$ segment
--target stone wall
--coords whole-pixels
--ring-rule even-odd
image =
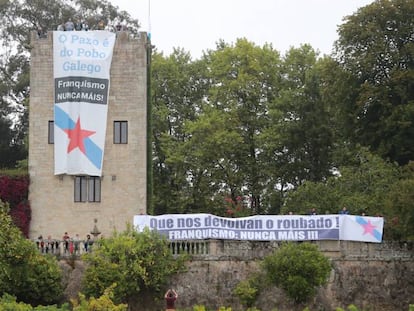
[[[354,304],[367,311],[385,311],[408,310],[409,303],[414,304],[414,254],[413,243],[367,243],[344,241],[314,241],[325,255],[332,259],[332,269],[328,285],[319,289],[316,298],[307,305],[313,310],[333,310],[337,307],[345,307],[350,304]],[[240,280],[246,279],[251,274],[259,269],[259,263],[262,258],[279,248],[281,242],[216,241],[210,241],[210,254],[206,256],[195,256],[189,265],[187,273],[177,276],[172,282],[171,286],[175,287],[181,294],[179,305],[183,307],[189,307],[195,304],[202,304],[216,310],[219,306],[232,306],[233,310],[243,310],[232,291]],[[283,292],[276,288],[270,288],[259,296],[256,306],[261,310],[273,310],[284,311],[303,310],[304,306],[296,306],[288,301]]]
[[[307,304],[311,310],[330,311],[338,307],[344,307],[353,304],[366,311],[408,311],[409,303],[414,304],[414,252],[413,243],[369,243],[342,241],[320,241],[314,242],[324,254],[332,260],[332,269],[328,284],[318,290],[317,296]],[[201,242],[203,246],[198,249],[202,250],[198,255],[195,247],[199,242],[183,242],[181,252],[185,249],[194,255],[188,264],[187,271],[171,279],[169,286],[175,288],[180,295],[176,305],[180,309],[192,310],[193,305],[204,305],[209,310],[216,310],[221,306],[232,307],[232,310],[244,310],[237,298],[232,292],[238,282],[247,278],[259,269],[261,258],[280,248],[281,242],[258,242],[240,241],[210,240]],[[271,287],[261,293],[255,306],[262,311],[302,311],[306,305],[297,306],[288,300],[281,289]],[[144,304],[132,306],[132,310],[159,310],[163,308],[162,293],[158,300],[152,304]],[[68,282],[66,295],[73,295],[78,287],[72,285]],[[79,269],[85,268],[79,264]],[[68,279],[72,273],[67,273]]]

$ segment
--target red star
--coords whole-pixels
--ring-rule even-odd
[[[373,232],[376,227],[377,226],[372,225],[369,219],[368,222],[366,224],[362,225],[364,229],[364,230],[363,234],[365,235],[367,233],[371,233],[369,234],[373,235]]]
[[[69,153],[74,149],[78,147],[81,152],[85,154],[86,154],[85,149],[84,143],[84,139],[92,135],[97,132],[93,131],[83,130],[80,123],[80,118],[78,117],[75,127],[72,129],[66,129],[64,130],[70,140],[67,151],[67,153]]]

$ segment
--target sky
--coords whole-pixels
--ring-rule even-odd
[[[112,4],[127,12],[134,18],[139,19],[141,26],[141,30],[151,34],[151,42],[156,48],[158,52],[163,52],[165,56],[171,54],[174,48],[181,48],[190,53],[193,59],[199,58],[204,50],[216,50],[216,44],[220,39],[229,44],[234,44],[238,38],[244,38],[259,46],[269,43],[283,55],[291,46],[296,48],[303,44],[308,43],[322,55],[331,53],[334,41],[338,38],[337,33],[337,26],[343,23],[343,18],[356,12],[359,8],[370,4],[374,0],[109,0]]]

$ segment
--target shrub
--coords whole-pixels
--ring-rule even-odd
[[[128,226],[127,230],[121,233],[114,233],[112,237],[103,239],[99,242],[99,246],[91,253],[86,254],[83,258],[88,264],[84,277],[82,281],[83,293],[88,297],[98,297],[104,293],[105,289],[115,284],[114,291],[114,302],[119,303],[127,303],[131,304],[143,293],[159,292],[165,286],[168,281],[170,276],[180,271],[184,268],[184,261],[185,257],[173,257],[168,245],[168,241],[157,232],[146,229],[142,232],[138,232],[131,227],[133,226]]]
[[[260,292],[259,287],[257,284],[257,278],[251,278],[251,279],[240,281],[232,292],[239,298],[242,305],[249,308],[253,305],[256,300],[259,293]]]
[[[63,292],[61,280],[61,271],[58,265],[56,258],[49,256],[44,256],[40,254],[33,243],[25,238],[19,229],[14,225],[8,212],[8,205],[0,203],[0,272],[0,294],[8,293],[16,297],[18,300],[35,305],[42,304],[49,304],[57,302],[61,297]]]
[[[297,303],[305,302],[316,293],[316,287],[326,284],[331,268],[329,260],[319,251],[316,245],[308,243],[293,243],[289,242],[282,245],[280,249],[263,259],[262,266],[270,283],[280,287],[285,291],[287,295]]]
[[[106,310],[115,311],[126,311],[128,307],[126,304],[115,305],[113,301],[112,302],[113,296],[113,292],[114,286],[112,286],[105,290],[104,294],[97,299],[92,296],[88,301],[83,294],[79,293],[79,299],[77,300],[72,299],[71,301],[73,305],[73,311],[88,311],[92,310],[97,311],[108,311]]]

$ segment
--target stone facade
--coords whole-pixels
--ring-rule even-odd
[[[254,306],[262,311],[303,311],[307,305],[311,311],[332,311],[339,307],[346,309],[352,303],[361,310],[370,311],[409,311],[409,304],[414,304],[414,243],[371,243],[344,241],[320,241],[314,242],[325,255],[331,259],[332,267],[331,274],[327,285],[318,289],[317,294],[314,299],[303,305],[296,305],[289,300],[281,289],[269,285],[260,294]],[[217,310],[221,307],[230,307],[235,311],[246,310],[233,292],[239,281],[247,279],[260,269],[260,262],[265,256],[277,250],[283,242],[261,242],[218,240],[208,240],[204,241],[186,241],[170,243],[173,253],[188,252],[191,256],[186,271],[174,276],[167,285],[176,289],[179,294],[177,308],[181,310],[193,310],[194,305],[203,305],[208,310]],[[85,267],[81,260],[70,268],[66,260],[61,260],[64,277],[65,296],[67,300],[76,297],[80,289],[80,283]],[[128,306],[130,311],[154,311],[164,309],[163,292],[153,293],[153,297],[137,297],[137,304]],[[143,301],[152,301],[144,304]]]
[[[101,202],[74,202],[74,176],[68,175],[54,176],[54,145],[48,143],[48,123],[54,119],[53,40],[53,32],[49,33],[47,38],[38,39],[34,31],[32,38],[30,86],[29,143],[29,172],[30,178],[29,199],[32,211],[30,237],[35,238],[40,235],[60,239],[66,231],[72,238],[76,233],[83,239],[96,225],[102,235],[110,235],[114,230],[123,231],[128,223],[132,223],[134,215],[146,212],[147,190],[147,92],[148,45],[146,33],[140,33],[138,37],[131,37],[128,32],[118,32],[111,67],[107,127],[101,183]],[[128,121],[128,144],[113,144],[114,121]]]
[[[316,297],[305,305],[295,305],[289,300],[281,289],[274,287],[267,287],[258,297],[255,307],[263,311],[301,311],[307,306],[312,310],[332,311],[339,307],[345,308],[351,304],[356,305],[360,310],[371,311],[409,311],[409,304],[414,304],[414,243],[371,243],[344,241],[320,241],[314,242],[325,255],[332,260],[332,271],[327,285],[318,289]],[[206,306],[208,310],[216,310],[221,306],[232,307],[232,310],[245,310],[233,292],[239,281],[247,279],[260,269],[260,262],[265,256],[278,249],[283,242],[260,242],[213,240],[209,242],[208,254],[198,255],[193,255],[186,272],[176,276],[171,282],[170,286],[175,287],[180,295],[177,308],[190,309],[196,304]]]

